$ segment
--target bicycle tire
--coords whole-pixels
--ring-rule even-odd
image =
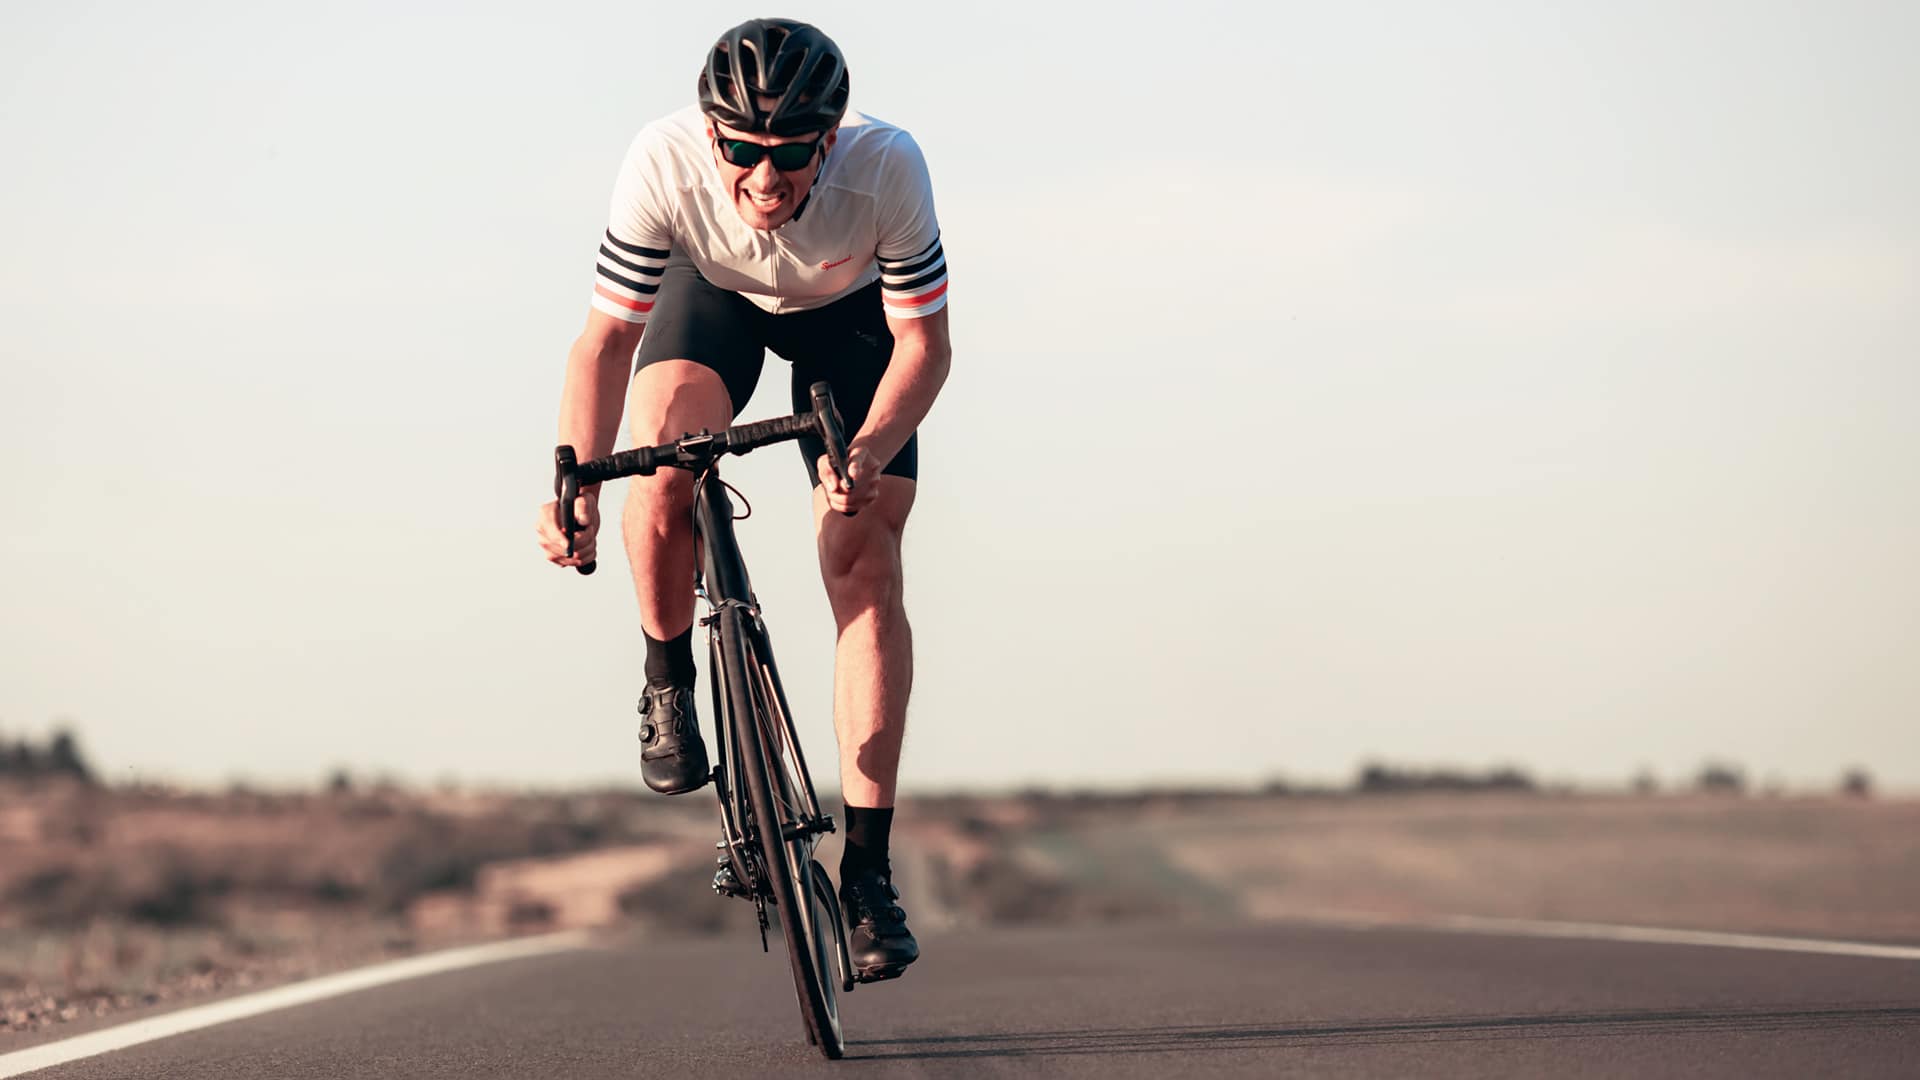
[[[779,722],[769,725],[768,739],[781,745],[783,752],[767,756],[770,767],[778,766],[771,788],[776,798],[792,811],[815,819],[822,815],[802,750],[791,722],[791,712],[776,670],[770,662],[772,648],[764,627],[758,627],[750,636],[749,659],[756,659],[763,676],[763,703]],[[797,845],[793,850],[796,861],[804,853],[811,869],[811,905],[807,910],[812,943],[823,980],[830,974],[840,983],[841,992],[851,992],[856,986],[839,899],[832,881],[818,861],[811,858],[814,842],[809,840],[803,853]],[[830,1010],[838,1016],[837,996],[830,995]]]
[[[775,798],[769,756],[781,751],[770,730],[770,713],[749,639],[737,610],[723,614],[720,637],[734,737],[745,765],[744,781],[754,817],[754,827],[785,943],[806,1033],[827,1059],[836,1060],[844,1055],[844,1036],[838,1017],[837,998],[818,959],[822,956],[817,930],[820,920],[809,911],[817,906],[818,887],[812,884],[815,864],[806,850],[804,861],[795,859],[795,847],[807,848],[806,840],[790,841],[782,835],[784,817]]]
[[[769,769],[769,789],[784,813],[815,821],[823,817],[803,752],[791,720],[791,710],[772,659],[772,646],[764,626],[756,624],[747,632],[747,658],[760,676],[762,716],[767,720],[763,732],[770,746],[777,748],[764,757]],[[790,866],[808,868],[809,876],[803,882],[796,873],[795,888],[810,901],[805,910],[809,942],[815,958],[815,969],[827,987],[825,994],[829,1013],[838,1024],[838,995],[831,985],[839,982],[839,992],[851,992],[855,985],[841,909],[832,880],[813,855],[818,836],[801,837],[789,843]]]

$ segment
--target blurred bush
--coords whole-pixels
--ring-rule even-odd
[[[1521,770],[1511,767],[1498,767],[1485,772],[1471,772],[1447,768],[1429,769],[1394,767],[1379,763],[1370,763],[1363,766],[1354,784],[1355,790],[1362,793],[1398,793],[1403,792],[1470,791],[1532,792],[1538,789],[1531,777]]]
[[[89,784],[94,783],[94,774],[79,748],[77,739],[71,731],[62,728],[53,734],[44,748],[35,746],[31,740],[23,738],[9,744],[0,739],[0,780],[23,780],[30,781],[49,778],[62,778]]]
[[[1739,766],[1724,762],[1708,762],[1702,767],[1695,780],[1695,786],[1701,793],[1738,796],[1746,792],[1747,782],[1744,772]]]

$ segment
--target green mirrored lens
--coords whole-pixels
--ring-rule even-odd
[[[794,143],[770,147],[772,161],[775,168],[782,171],[794,171],[804,168],[812,157],[817,143]]]
[[[731,164],[743,168],[751,168],[757,165],[766,148],[756,143],[744,141],[723,139],[719,141],[723,157]]]
[[[762,144],[741,140],[719,139],[718,143],[723,159],[738,168],[755,168],[763,157],[770,157],[775,168],[782,171],[797,171],[807,166],[820,145],[819,140],[809,143],[790,143],[770,147]]]

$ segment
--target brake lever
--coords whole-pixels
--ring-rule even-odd
[[[834,402],[829,384],[825,380],[811,384],[809,391],[814,411],[816,428],[826,448],[830,466],[835,474],[851,493],[854,486],[849,474],[848,448],[842,419]],[[843,515],[850,518],[856,516],[858,511],[845,511]]]
[[[567,539],[567,554],[569,558],[575,554],[574,540],[578,527],[574,519],[574,506],[579,494],[578,480],[576,474],[577,462],[574,449],[569,445],[562,445],[555,449],[556,474],[555,479],[556,513],[559,524]],[[575,567],[582,576],[592,574],[596,568],[596,562],[588,562]]]

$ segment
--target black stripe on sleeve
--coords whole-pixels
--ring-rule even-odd
[[[620,275],[603,266],[597,266],[598,273],[609,280],[637,293],[648,294],[657,292],[659,287],[658,283],[642,284]]]
[[[940,236],[937,232],[936,235],[930,244],[914,255],[898,260],[880,260],[882,267],[896,267],[905,264],[920,261],[940,245]]]
[[[910,265],[892,264],[883,264],[883,269],[885,273],[897,276],[902,275],[918,274],[924,271],[943,257],[943,253],[936,240],[936,246],[930,255]]]
[[[605,235],[606,241],[621,250],[630,254],[646,258],[663,260],[669,257],[670,251],[666,250],[649,248],[626,243],[613,236],[609,230]]]
[[[642,275],[657,277],[663,274],[663,267],[651,267],[628,261],[620,257],[603,244],[598,251],[601,256],[622,267]]]
[[[882,287],[884,291],[898,293],[910,292],[931,284],[946,276],[945,266],[940,269],[905,283],[896,285],[887,283],[883,280]]]

